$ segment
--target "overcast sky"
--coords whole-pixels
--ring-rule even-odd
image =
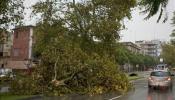
[[[156,22],[158,17],[158,15],[157,15],[153,17],[148,20],[143,20],[145,16],[140,14],[140,10],[136,9],[135,8],[132,12],[132,19],[130,20],[125,20],[125,24],[127,29],[122,31],[121,32],[121,41],[131,41],[133,42],[139,40],[149,40],[158,39],[168,41],[170,39],[169,35],[170,35],[173,29],[172,25],[171,24],[172,21],[171,20],[173,15],[173,11],[175,11],[175,0],[169,0],[169,3],[167,8],[168,16],[169,17],[167,22],[165,23],[160,22],[158,23]],[[31,11],[30,9],[26,9],[25,11],[27,15],[26,14],[25,21],[24,19],[26,25],[30,25],[35,23],[35,20],[33,20],[29,17],[31,13]],[[28,7],[29,7],[33,4],[34,4],[39,0],[26,0],[25,2],[25,6]]]
[[[132,41],[132,42],[140,40],[149,40],[158,39],[162,40],[167,41],[170,39],[169,35],[170,35],[173,29],[172,24],[171,26],[172,21],[171,20],[173,15],[173,11],[175,11],[175,0],[169,0],[169,3],[167,8],[168,16],[168,21],[165,23],[160,22],[158,23],[156,22],[158,17],[158,15],[157,15],[153,17],[148,20],[143,20],[145,16],[146,15],[139,14],[140,10],[137,9],[132,12],[132,17],[133,17],[129,22],[127,19],[126,23],[126,26],[128,29],[121,32],[122,36],[121,41]],[[175,27],[174,28],[175,30]]]

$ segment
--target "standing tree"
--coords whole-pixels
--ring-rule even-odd
[[[172,39],[171,38],[171,43],[169,44],[165,44],[163,47],[163,54],[162,55],[165,60],[165,62],[173,66],[175,66],[175,61],[174,63],[175,59],[175,56],[174,58],[175,52],[175,31],[174,29],[171,35]],[[172,24],[174,27],[175,23],[175,13],[174,11],[174,16],[172,20]]]
[[[20,22],[23,17],[23,8],[24,10],[23,4],[23,0],[1,0],[0,3],[0,30],[1,28],[0,33],[0,42],[2,42],[4,37],[2,34],[2,33],[5,29],[6,31],[8,27],[13,25],[19,22]]]
[[[20,21],[23,17],[23,8],[24,10],[23,4],[23,0],[1,0],[0,3],[0,28],[4,28],[8,26],[12,25]]]
[[[175,29],[172,31],[171,38],[172,36],[171,43],[172,44],[175,46]],[[174,15],[172,19],[172,24],[175,28],[175,12],[174,11]]]
[[[174,66],[175,66],[175,61],[174,63],[175,60],[175,56],[174,58],[175,52],[175,46],[170,44],[167,44],[163,46],[163,51],[162,56],[167,64]]]
[[[130,13],[131,9],[130,8],[135,6],[135,0],[130,0],[132,1],[125,0],[125,3],[121,0],[116,1],[114,0],[107,0],[109,1],[103,0],[84,0],[84,2],[77,2],[74,0],[72,2],[64,3],[66,2],[61,3],[57,1],[57,2],[53,0],[49,0],[44,2],[42,1],[38,3],[34,6],[34,13],[41,13],[42,19],[44,21],[48,21],[51,23],[55,20],[62,19],[68,28],[72,35],[74,35],[76,38],[79,37],[85,38],[85,41],[91,41],[95,38],[105,43],[111,42],[115,42],[116,40],[120,38],[119,33],[119,32],[122,28],[122,26],[121,21],[126,17],[131,18]],[[59,16],[61,12],[62,16]]]

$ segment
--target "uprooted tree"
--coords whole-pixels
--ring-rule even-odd
[[[135,0],[91,0],[77,1],[73,0],[72,2],[56,0],[49,0],[45,1],[42,1],[33,6],[34,12],[37,16],[38,12],[41,16],[41,22],[38,23],[35,30],[36,40],[37,40],[34,48],[35,52],[35,56],[39,58],[41,61],[32,76],[34,84],[30,83],[29,86],[32,85],[29,90],[30,90],[33,85],[33,88],[38,88],[37,91],[32,91],[27,92],[21,91],[15,93],[27,93],[34,94],[40,92],[51,95],[58,95],[70,93],[83,93],[95,94],[113,91],[126,92],[130,87],[129,82],[124,74],[119,71],[118,66],[117,60],[117,56],[115,56],[117,45],[116,47],[116,43],[120,37],[119,33],[123,26],[122,22],[125,17],[131,18],[130,14],[131,8],[135,6],[136,3]],[[16,82],[26,85],[24,81]]]
[[[118,50],[117,42],[120,37],[120,31],[124,28],[124,24],[122,22],[124,18],[130,18],[131,8],[135,6],[136,2],[135,0],[88,0],[78,1],[72,0],[72,2],[65,0],[48,0],[44,1],[37,2],[33,7],[33,11],[34,15],[41,15],[41,18],[35,29],[36,43],[34,47],[34,53],[35,57],[41,60],[41,61],[29,79],[25,78],[14,81],[17,85],[16,87],[14,83],[12,87],[12,92],[18,94],[39,94],[41,93],[51,95],[60,95],[69,93],[96,94],[115,91],[126,92],[131,86],[128,81],[126,76],[120,71],[118,65],[119,61],[123,63],[120,59],[118,55]],[[135,57],[127,58],[125,54],[124,54],[122,59],[130,59]],[[135,63],[137,61],[135,59],[131,62]],[[144,63],[141,60],[140,63]]]

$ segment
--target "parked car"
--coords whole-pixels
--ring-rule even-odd
[[[148,79],[148,86],[149,88],[156,87],[165,87],[172,88],[172,75],[169,71],[161,70],[156,70],[152,72],[151,71],[150,77]]]

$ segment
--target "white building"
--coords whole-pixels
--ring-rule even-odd
[[[154,57],[156,57],[160,56],[160,55],[162,51],[162,44],[163,42],[159,40],[143,41],[145,40],[141,41],[136,41],[135,43],[140,46],[141,46],[142,50],[141,49],[142,54],[147,55]]]

